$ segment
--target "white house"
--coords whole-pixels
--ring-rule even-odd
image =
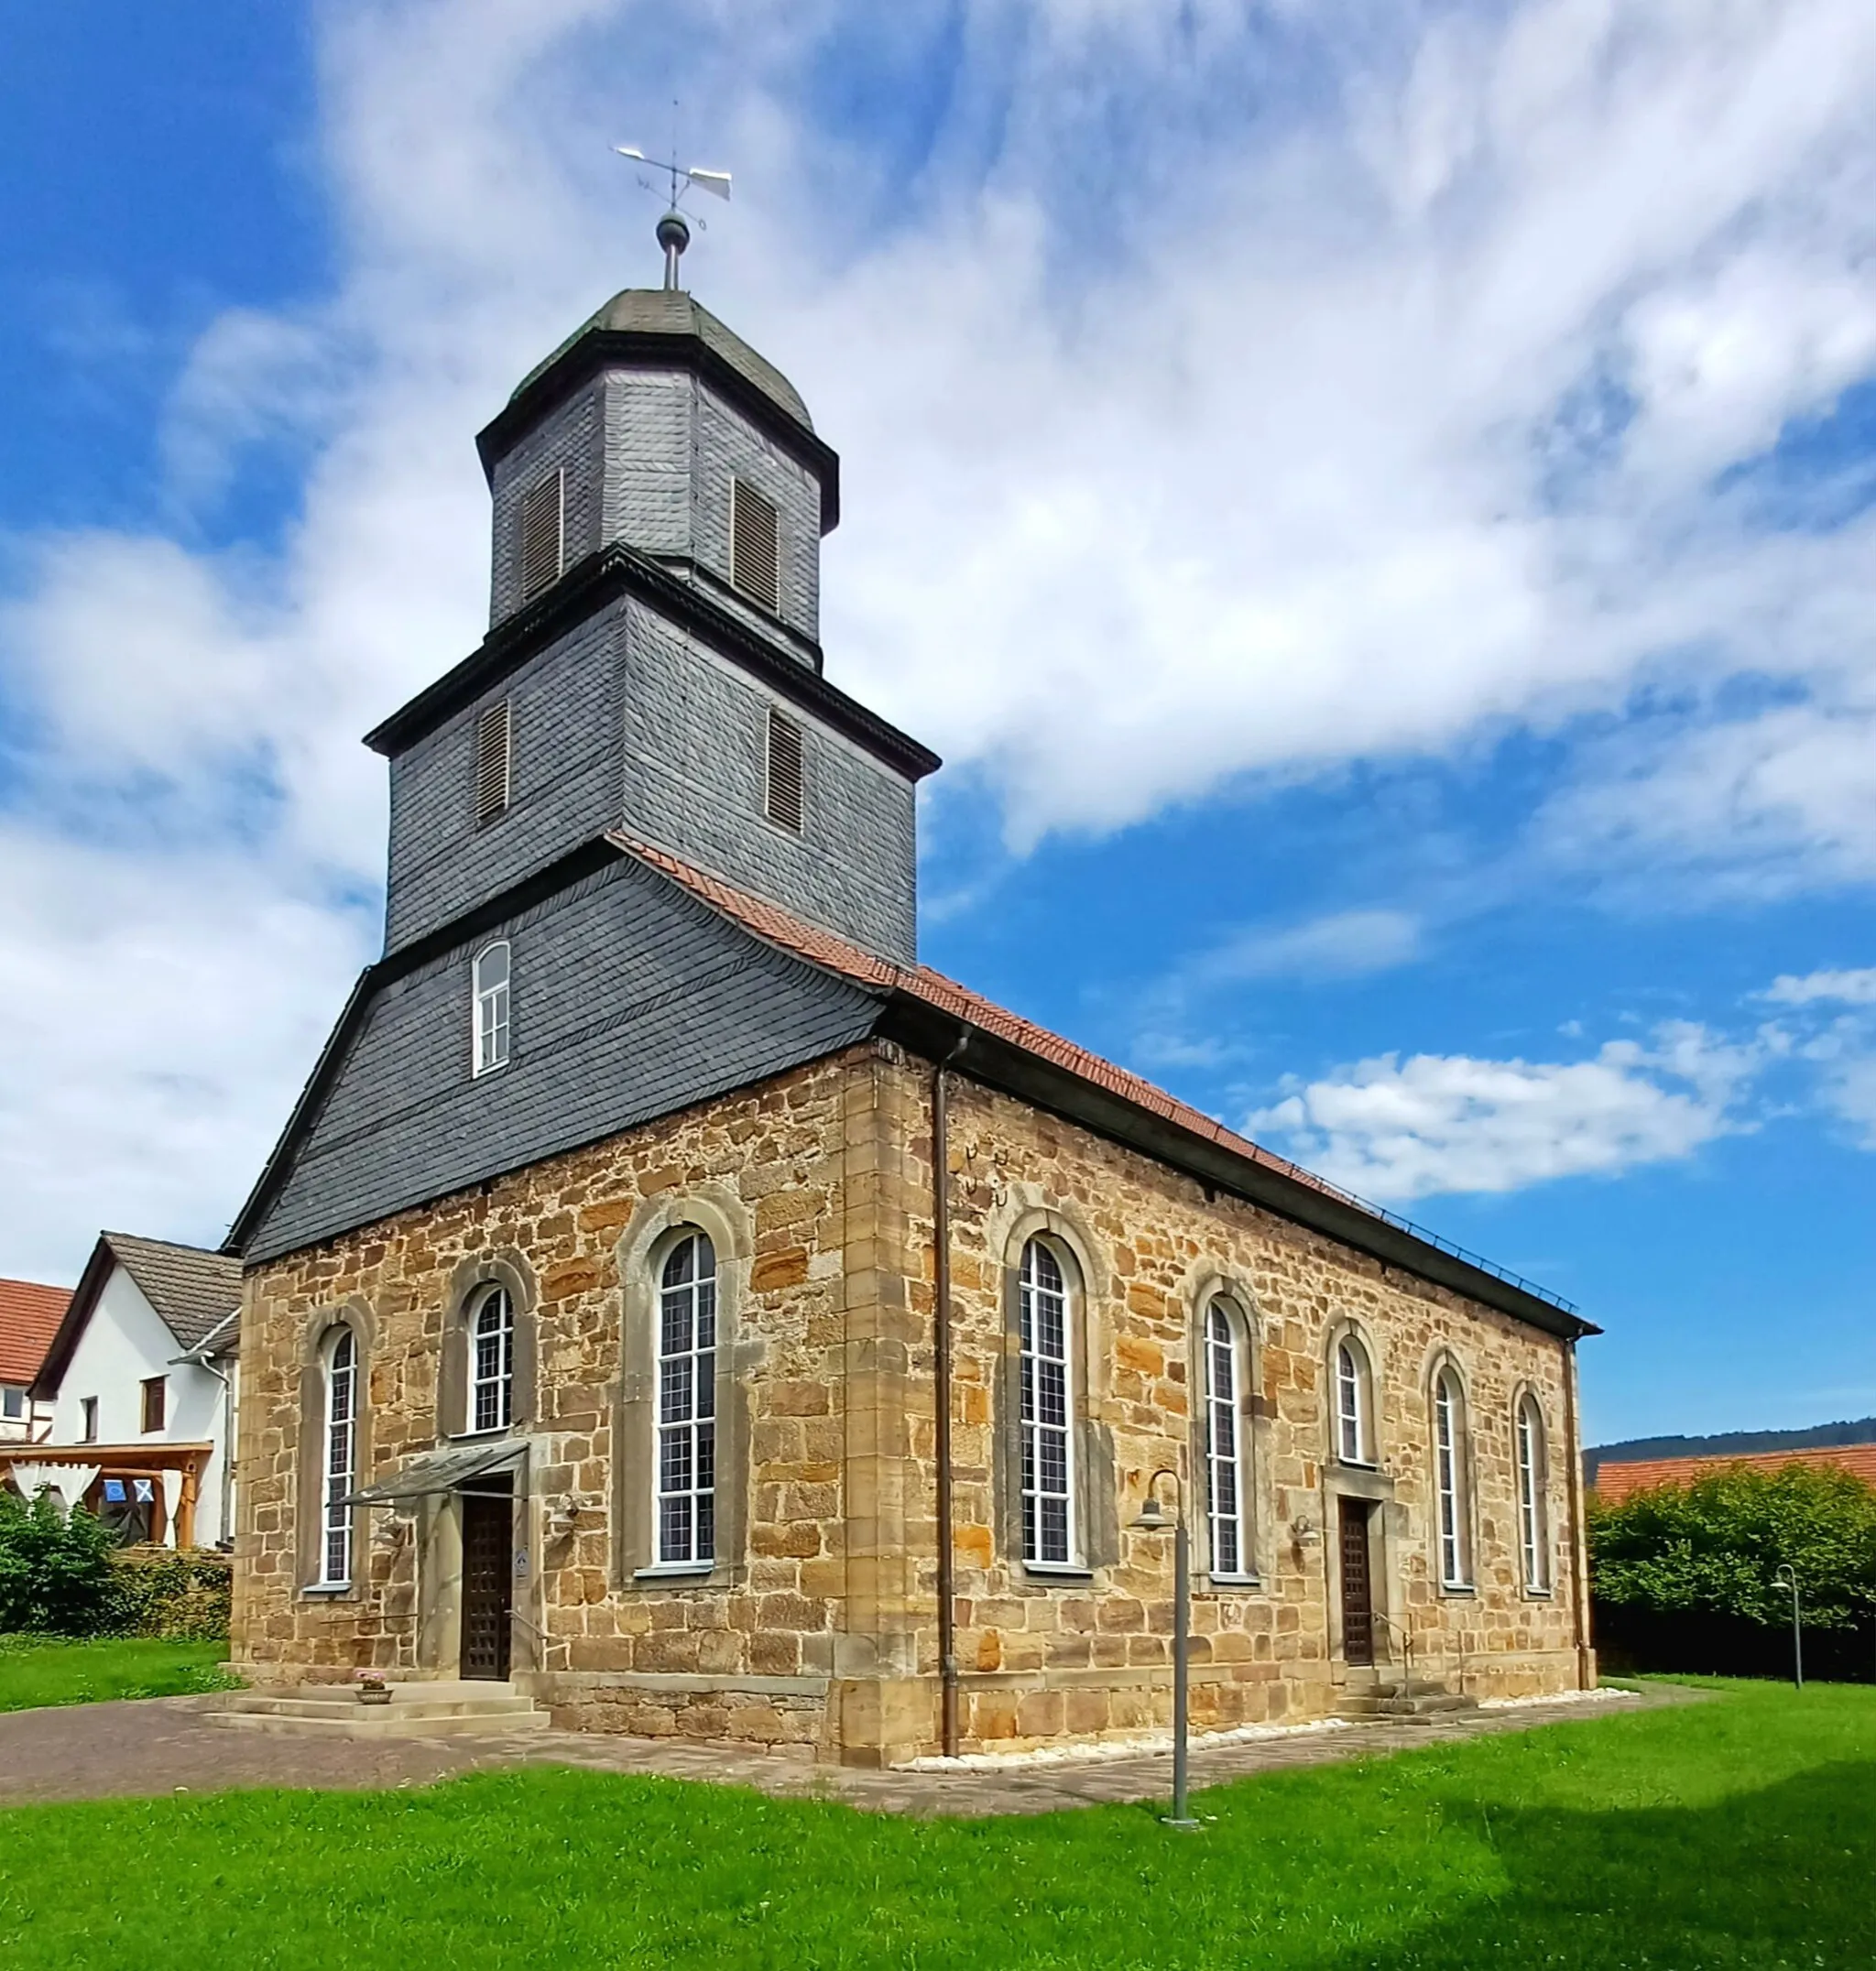
[[[182,1546],[221,1544],[232,1535],[234,1443],[241,1272],[239,1261],[193,1247],[108,1232],[101,1235],[46,1356],[32,1394],[51,1406],[51,1430],[26,1454],[0,1445],[18,1487],[29,1495],[41,1484],[52,1485],[69,1503],[83,1502],[125,1538]]]

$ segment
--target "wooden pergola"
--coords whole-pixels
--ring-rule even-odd
[[[96,1481],[178,1472],[180,1485],[173,1516],[178,1548],[194,1545],[195,1517],[203,1476],[214,1447],[209,1443],[0,1443],[0,1470],[10,1471],[16,1465],[96,1469]],[[153,1529],[153,1537],[160,1540],[168,1528],[160,1525]]]

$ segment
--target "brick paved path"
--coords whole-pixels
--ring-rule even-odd
[[[1170,1757],[1162,1754],[1009,1768],[1000,1771],[874,1772],[807,1765],[691,1744],[561,1732],[447,1740],[332,1738],[231,1731],[210,1725],[202,1715],[221,1700],[209,1696],[90,1704],[0,1715],[0,1806],[78,1799],[259,1787],[378,1788],[427,1783],[465,1771],[541,1764],[741,1784],[780,1795],[833,1799],[871,1811],[967,1816],[1039,1813],[1074,1806],[1155,1798],[1170,1786]],[[1651,1685],[1639,1699],[1447,1715],[1430,1724],[1377,1720],[1341,1730],[1194,1748],[1191,1778],[1195,1788],[1260,1772],[1321,1764],[1695,1700],[1700,1693]]]

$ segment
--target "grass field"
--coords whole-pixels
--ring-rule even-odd
[[[227,1656],[227,1643],[171,1642],[130,1639],[77,1641],[0,1635],[0,1712],[113,1699],[148,1697],[213,1691],[236,1683],[215,1667]]]
[[[1271,1966],[1331,1971],[1485,1966],[1637,1971],[1871,1966],[1876,1959],[1876,1692],[1729,1686],[1712,1701],[1240,1782],[1200,1795],[1204,1834],[1169,1834],[1148,1809],[1106,1808],[1031,1820],[921,1824],[716,1788],[543,1770],[480,1776],[426,1790],[369,1794],[244,1794],[27,1809],[0,1815],[0,1933],[11,1971],[116,1966],[158,1971],[627,1966],[1151,1967]]]

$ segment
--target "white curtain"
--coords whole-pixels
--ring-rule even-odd
[[[28,1500],[34,1498],[41,1488],[50,1487],[64,1506],[82,1499],[99,1475],[100,1466],[73,1463],[16,1463],[11,1467],[14,1479],[22,1496]]]

